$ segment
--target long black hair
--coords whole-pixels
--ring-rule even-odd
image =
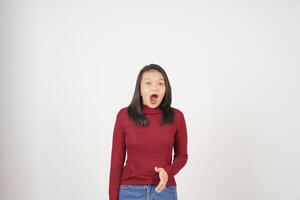
[[[162,67],[156,64],[151,64],[144,66],[140,71],[137,78],[133,97],[128,107],[128,114],[131,119],[134,123],[136,125],[146,126],[148,123],[148,121],[143,112],[143,103],[141,95],[141,89],[140,85],[143,73],[148,71],[155,70],[161,73],[164,79],[165,83],[165,95],[162,101],[159,106],[159,108],[162,112],[163,113],[161,122],[161,126],[168,123],[172,124],[173,123],[174,113],[173,109],[171,106],[172,99],[171,86],[166,73]]]

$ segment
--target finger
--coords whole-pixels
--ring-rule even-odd
[[[160,182],[156,189],[157,192],[161,192],[164,188],[165,187],[165,183],[162,181],[160,181]]]
[[[168,177],[166,173],[162,173],[163,178],[165,179],[169,178]]]
[[[157,186],[156,190],[155,188],[156,192],[158,192],[158,193],[162,191],[162,186]]]
[[[162,173],[161,177],[162,175],[162,177],[161,181],[162,179],[164,183],[167,183],[168,179],[168,176],[166,174]]]
[[[168,175],[166,171],[164,171],[164,174],[167,178],[168,176]]]
[[[156,191],[159,192],[161,191],[162,184],[161,180],[156,188]]]

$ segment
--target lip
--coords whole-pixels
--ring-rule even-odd
[[[154,93],[150,95],[151,98],[152,95],[156,95],[158,99],[159,97],[160,96],[156,93]]]
[[[155,102],[159,102],[159,95],[156,93],[154,93],[149,96],[149,101],[152,102],[151,98],[152,100],[151,96],[153,95],[156,95],[158,97],[155,98]]]

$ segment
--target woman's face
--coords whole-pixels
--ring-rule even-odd
[[[163,76],[159,71],[155,70],[151,70],[143,73],[140,85],[141,87],[141,94],[143,102],[143,104],[149,106],[150,108],[154,108],[160,105],[161,102],[164,97],[165,93],[165,82]]]

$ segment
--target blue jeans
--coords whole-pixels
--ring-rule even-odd
[[[177,188],[174,184],[174,186],[167,186],[160,192],[156,192],[155,189],[158,185],[150,184],[145,184],[141,185],[120,185],[119,194],[119,200],[177,200]]]

